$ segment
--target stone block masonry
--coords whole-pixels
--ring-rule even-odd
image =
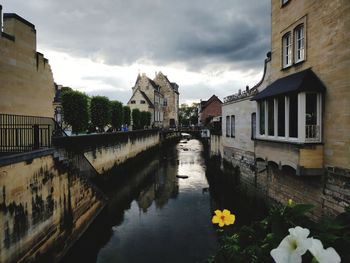
[[[273,202],[286,204],[290,198],[297,203],[309,203],[314,205],[315,207],[309,215],[311,219],[316,220],[325,215],[337,215],[345,211],[345,208],[350,205],[350,171],[337,168],[328,168],[325,175],[313,176],[297,176],[294,169],[286,166],[279,167],[273,162],[266,162],[260,159],[255,159],[253,152],[243,150],[230,147],[223,147],[222,152],[222,158],[237,169],[233,169],[233,174],[239,168],[239,180],[241,184],[251,190],[254,189],[260,195]],[[212,150],[212,155],[220,152]],[[218,141],[217,137],[214,141]]]
[[[86,179],[79,174],[78,170],[66,165],[54,156],[55,149],[50,149],[43,151],[26,153],[9,157],[0,166],[0,262],[33,262],[39,260],[47,262],[56,262],[80,236],[104,206],[104,199]]]

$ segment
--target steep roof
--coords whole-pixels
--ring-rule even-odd
[[[148,104],[151,108],[154,108],[154,106],[150,99],[148,97],[144,92],[140,90],[140,92],[145,99]]]

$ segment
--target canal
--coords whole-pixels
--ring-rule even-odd
[[[107,194],[109,200],[106,208],[63,260],[63,262],[99,262],[103,263],[118,262],[204,262],[217,250],[221,234],[233,232],[239,226],[264,217],[266,211],[262,201],[255,197],[247,195],[246,188],[240,184],[239,174],[230,167],[224,167],[218,160],[210,160],[204,152],[202,143],[195,139],[189,139],[170,146],[164,147],[150,157],[131,168],[112,176],[100,186]],[[236,221],[233,226],[225,228],[224,233],[210,222],[215,209],[230,209],[236,216]]]

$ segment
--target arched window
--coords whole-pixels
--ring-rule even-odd
[[[296,63],[304,60],[305,58],[305,34],[304,25],[302,24],[298,26],[297,26],[294,31],[295,41],[295,61]]]
[[[283,68],[285,68],[291,65],[292,63],[292,44],[291,33],[289,32],[282,37],[282,54]]]

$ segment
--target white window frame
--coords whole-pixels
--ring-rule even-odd
[[[285,96],[285,137],[278,136],[278,103],[276,97],[274,100],[274,136],[268,135],[268,103],[266,103],[267,99],[257,102],[256,127],[256,131],[255,135],[257,139],[269,140],[276,141],[298,143],[322,143],[322,94],[315,92],[302,92],[298,94],[298,138],[289,137],[289,123],[290,101],[289,96]],[[319,131],[319,139],[306,139],[306,93],[317,93],[317,124]],[[264,103],[265,117],[265,134],[261,135],[260,132],[260,103]]]
[[[292,36],[291,32],[287,32],[289,33],[284,34],[282,38],[282,61],[283,69],[292,65],[292,53],[293,45]]]
[[[305,60],[305,29],[304,24],[300,24],[302,25],[298,25],[294,30],[295,46],[295,63],[297,63]],[[300,32],[300,36],[299,34]]]

